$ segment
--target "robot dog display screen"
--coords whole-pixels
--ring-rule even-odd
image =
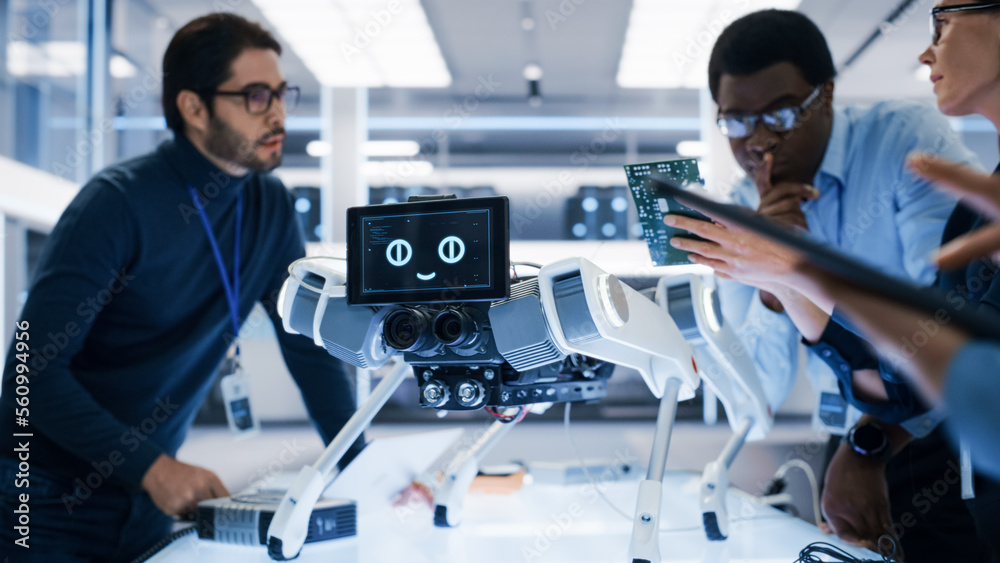
[[[508,209],[506,197],[494,198],[450,199],[350,208],[348,214],[349,233],[348,248],[348,297],[351,304],[388,304],[392,303],[491,300],[507,298],[509,284],[508,269],[509,237],[507,233]]]

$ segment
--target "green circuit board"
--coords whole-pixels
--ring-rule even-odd
[[[665,176],[684,186],[695,184],[703,184],[696,159],[680,159],[659,162],[624,165],[631,194],[635,205],[652,261],[656,265],[690,265],[687,252],[672,247],[669,242],[672,237],[677,236],[692,238],[699,238],[683,230],[668,226],[663,223],[663,217],[669,213],[683,215],[704,220],[709,220],[704,215],[678,202],[673,198],[657,192],[645,179],[652,174]]]

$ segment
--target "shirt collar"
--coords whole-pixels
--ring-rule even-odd
[[[825,154],[817,175],[825,174],[838,180],[842,185],[846,183],[844,173],[846,166],[847,150],[850,134],[848,119],[846,113],[839,109],[834,109],[833,123]]]
[[[228,194],[235,195],[255,172],[251,171],[241,177],[235,177],[228,174],[209,161],[184,135],[175,135],[173,139],[164,141],[158,148],[159,152],[179,175],[185,183],[190,185],[200,192],[216,191],[219,195]]]

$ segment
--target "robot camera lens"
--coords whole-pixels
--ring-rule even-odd
[[[434,335],[441,342],[446,345],[455,345],[460,343],[469,337],[471,320],[461,312],[453,310],[447,310],[438,314],[434,322]]]
[[[481,330],[480,324],[475,316],[479,313],[474,310],[448,309],[439,313],[434,319],[433,332],[436,339],[443,344],[447,346],[461,347],[473,345],[479,340],[478,336]]]
[[[387,345],[395,349],[403,351],[412,351],[420,349],[428,338],[424,333],[428,325],[427,314],[421,311],[409,309],[401,309],[392,313],[386,318],[383,330],[383,336]]]

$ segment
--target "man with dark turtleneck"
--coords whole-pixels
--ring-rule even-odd
[[[305,254],[289,191],[268,172],[281,163],[285,113],[298,99],[298,89],[287,86],[279,65],[280,44],[259,25],[231,14],[211,14],[188,23],[173,38],[164,57],[163,107],[174,137],[149,154],[106,168],[86,184],[63,214],[46,244],[17,331],[26,335],[30,357],[18,356],[17,339],[8,354],[0,399],[0,553],[18,561],[129,561],[170,532],[171,516],[191,514],[199,501],[229,494],[215,473],[174,458],[241,325],[257,302],[263,304],[273,322],[284,358],[325,443],[331,441],[355,409],[351,387],[341,364],[307,338],[285,334],[275,306],[288,264]],[[19,374],[28,376],[29,427],[15,427],[15,414]],[[18,545],[16,506],[26,493],[30,514],[30,549]],[[29,441],[30,478],[17,479],[20,441]]]

